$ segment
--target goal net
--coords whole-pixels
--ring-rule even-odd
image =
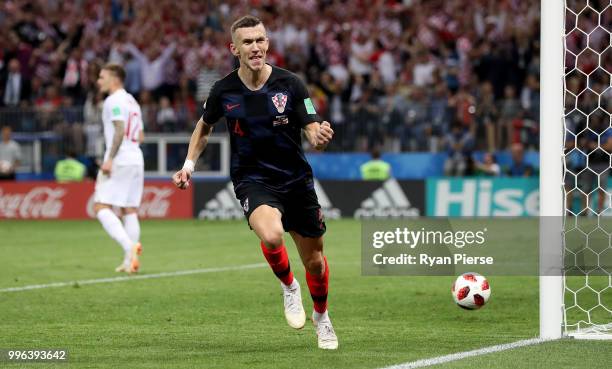
[[[610,201],[612,182],[607,182],[610,175],[612,144],[612,85],[611,81],[612,65],[612,6],[609,0],[565,0],[564,63],[564,191],[565,197],[563,233],[563,289],[563,320],[564,334],[577,338],[612,338],[612,212]]]

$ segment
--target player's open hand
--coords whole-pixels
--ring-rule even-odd
[[[184,168],[176,172],[172,177],[173,183],[180,189],[186,189],[189,187],[191,178],[191,172]]]
[[[316,149],[322,149],[326,147],[332,139],[334,132],[331,127],[330,123],[324,120],[320,125],[320,127],[315,137],[316,141]]]

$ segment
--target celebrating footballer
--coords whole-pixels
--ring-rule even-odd
[[[312,320],[316,328],[318,347],[322,349],[337,349],[338,341],[327,310],[329,267],[323,252],[323,237],[326,227],[314,188],[313,174],[302,149],[302,132],[312,146],[318,150],[324,150],[335,134],[329,123],[322,120],[317,114],[303,82],[294,73],[265,63],[269,42],[263,22],[252,16],[244,16],[233,23],[231,30],[232,42],[230,46],[231,53],[239,59],[239,68],[215,83],[204,106],[204,112],[197,124],[191,137],[184,167],[173,175],[173,183],[180,188],[186,188],[189,184],[197,160],[205,148],[214,125],[224,116],[228,127],[231,145],[231,176],[236,196],[242,206],[249,225],[259,238],[261,249],[273,272],[280,280],[284,298],[284,310],[286,319],[291,328],[300,329],[305,325],[306,316],[302,302],[300,285],[292,273],[283,237],[284,232],[289,232],[296,245],[306,272],[306,280],[314,305]]]

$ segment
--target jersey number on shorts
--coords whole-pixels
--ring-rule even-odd
[[[142,128],[142,122],[140,118],[138,113],[132,111],[129,116],[125,132],[125,137],[133,142],[138,142],[139,134]]]

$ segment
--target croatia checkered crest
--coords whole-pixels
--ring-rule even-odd
[[[490,285],[485,277],[477,273],[469,272],[459,276],[453,284],[451,290],[454,300],[459,307],[469,310],[473,310],[478,309],[485,305],[489,299],[491,292]]]
[[[282,93],[277,93],[272,97],[272,101],[276,108],[279,114],[284,112],[287,101],[287,95],[286,95]]]

